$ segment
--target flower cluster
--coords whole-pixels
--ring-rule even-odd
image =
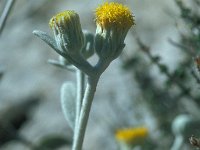
[[[118,57],[122,51],[125,46],[124,41],[128,31],[135,23],[134,17],[128,7],[118,3],[113,2],[109,3],[107,2],[97,8],[95,12],[96,18],[96,23],[97,27],[96,29],[96,33],[94,36],[92,33],[84,32],[81,27],[79,16],[75,11],[69,10],[61,12],[54,16],[50,19],[49,26],[53,31],[54,35],[54,39],[45,33],[41,31],[34,31],[34,34],[39,37],[54,49],[58,53],[71,64],[82,71],[89,76],[102,74],[112,61]],[[90,65],[87,60],[90,57],[94,54],[94,49],[99,58],[98,63],[94,66]],[[66,64],[61,62],[60,62],[61,65]]]
[[[125,46],[124,41],[128,31],[135,23],[133,16],[129,8],[121,4],[112,2],[110,3],[106,2],[106,3],[98,7],[95,12],[96,17],[96,21],[97,27],[94,42],[95,40],[95,48],[96,52],[101,59],[106,59],[110,61],[118,57],[121,52]],[[49,23],[50,27],[53,31],[58,48],[69,55],[76,55],[80,52],[86,41],[84,39],[84,35],[82,31],[79,16],[76,12],[69,10],[60,13],[52,17]]]

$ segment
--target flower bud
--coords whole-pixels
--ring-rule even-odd
[[[84,37],[81,26],[80,22],[79,15],[73,11],[69,10],[67,11],[65,11],[58,14],[53,17],[52,18],[49,23],[51,29],[53,30],[56,42],[59,49],[64,52],[71,55],[79,53],[84,44]]]

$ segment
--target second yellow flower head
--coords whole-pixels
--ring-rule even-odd
[[[97,8],[95,14],[96,12],[96,20],[97,24],[98,24],[103,27],[103,28],[112,26],[116,26],[120,28],[125,28],[129,29],[131,26],[135,24],[135,22],[132,14],[128,7],[125,6],[119,3],[112,2],[110,3],[107,2]]]

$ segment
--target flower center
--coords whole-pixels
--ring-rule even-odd
[[[128,28],[128,30],[131,26],[135,24],[134,21],[133,15],[132,14],[128,7],[125,6],[121,4],[113,2],[109,3],[107,2],[97,8],[96,9],[95,14],[96,12],[96,22],[101,26],[105,28],[106,27],[114,26],[114,25],[120,28]]]

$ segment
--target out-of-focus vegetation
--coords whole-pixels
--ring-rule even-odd
[[[177,68],[173,70],[169,70],[169,65],[162,63],[162,59],[160,56],[152,54],[152,48],[147,45],[145,45],[139,37],[139,34],[136,38],[138,45],[138,49],[136,53],[132,56],[128,56],[128,60],[126,55],[122,56],[123,64],[123,69],[129,72],[132,72],[133,77],[137,82],[139,86],[142,99],[144,104],[146,104],[157,120],[158,128],[161,132],[161,136],[156,142],[159,149],[169,149],[170,146],[163,144],[166,139],[169,139],[172,143],[174,134],[171,128],[173,120],[178,116],[182,114],[188,114],[192,116],[197,120],[200,119],[199,115],[200,111],[199,109],[200,105],[199,81],[200,77],[199,67],[200,35],[200,14],[199,16],[200,1],[197,0],[191,1],[192,5],[190,8],[187,4],[180,0],[175,0],[176,4],[180,11],[180,20],[184,27],[184,32],[179,31],[180,37],[180,41],[174,41],[169,38],[169,42],[179,50],[183,54],[175,57],[183,57],[184,59],[176,64]],[[188,136],[196,135],[199,136],[198,120],[195,128],[191,125],[187,125],[190,135],[183,135],[186,140],[184,141],[183,145],[189,146]],[[160,72],[156,76],[152,74],[152,66],[156,66]],[[165,76],[164,80],[158,83],[158,79],[160,81],[159,76]],[[162,51],[162,44],[160,48]],[[179,30],[178,26],[176,30]],[[173,54],[168,54],[172,55],[173,58]],[[186,127],[183,128],[186,130]]]

